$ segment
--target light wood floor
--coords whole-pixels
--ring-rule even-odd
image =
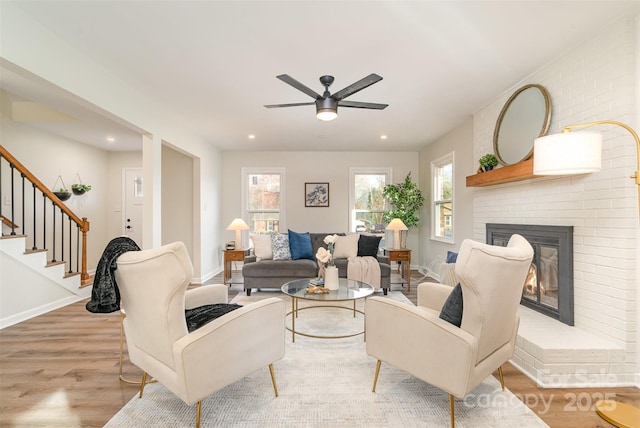
[[[137,391],[137,387],[118,380],[118,363],[120,332],[120,314],[92,314],[85,310],[83,301],[4,329],[0,331],[0,427],[102,427]],[[507,363],[503,368],[507,387],[530,406],[549,426],[567,428],[612,427],[591,409],[581,410],[605,393],[615,394],[615,399],[640,407],[640,390],[633,388],[597,389],[541,389]],[[138,381],[142,373],[125,359],[124,377]],[[414,271],[411,293],[404,292],[415,304],[416,298],[414,283],[421,275]],[[229,289],[231,297],[242,290],[242,285],[234,285]],[[208,282],[220,283],[221,275]],[[546,411],[543,403],[552,402]],[[399,285],[392,285],[394,290],[402,289]]]

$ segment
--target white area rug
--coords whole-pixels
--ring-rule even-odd
[[[367,355],[362,335],[344,339],[315,339],[297,335],[295,343],[291,343],[291,333],[287,332],[285,358],[274,363],[279,397],[275,397],[267,367],[217,392],[202,402],[202,427],[450,427],[448,394],[416,378],[383,363],[375,393],[371,392],[376,360]],[[462,400],[455,400],[455,419],[457,428],[498,427],[548,427],[539,418],[509,391],[502,392],[499,382],[491,376]],[[158,383],[147,385],[142,399],[136,395],[107,423],[106,427],[195,427],[195,406],[188,406]],[[295,327],[311,333],[340,334],[362,330],[363,322],[360,313],[354,320],[352,311],[328,308],[302,310]],[[250,298],[240,293],[233,302],[245,305],[267,297],[282,297],[291,308],[289,298],[278,292],[254,292]],[[387,298],[409,302],[401,292],[391,292]]]

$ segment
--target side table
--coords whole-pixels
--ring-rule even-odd
[[[244,261],[247,250],[241,249],[235,249],[231,250],[223,250],[224,256],[224,264],[223,281],[225,285],[227,284],[231,285],[232,269],[232,263],[236,261]]]
[[[388,255],[390,264],[395,261],[400,262],[401,266],[401,278],[406,281],[408,287],[407,291],[410,292],[410,276],[411,254],[411,249],[404,248],[398,249],[384,248],[385,255]]]

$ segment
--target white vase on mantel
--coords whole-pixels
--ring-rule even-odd
[[[338,268],[335,266],[329,266],[325,268],[324,279],[324,287],[330,290],[339,290],[339,281]]]

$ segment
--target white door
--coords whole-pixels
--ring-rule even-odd
[[[143,210],[143,169],[136,169],[124,168],[123,191],[125,201],[123,213],[123,235],[127,235],[139,245],[142,249],[142,232]]]

